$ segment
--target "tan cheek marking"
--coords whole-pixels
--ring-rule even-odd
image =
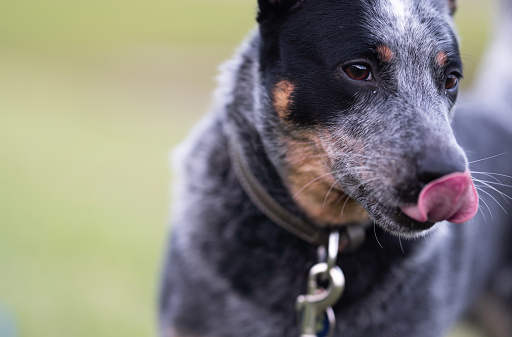
[[[391,49],[388,47],[384,45],[378,46],[376,50],[378,54],[381,61],[385,62],[389,62],[393,59],[394,55]]]
[[[442,51],[437,54],[436,59],[437,64],[441,66],[445,66],[447,62],[448,58],[446,53]]]
[[[286,80],[282,80],[276,84],[273,90],[273,102],[274,108],[278,115],[282,119],[287,119],[290,114],[290,107],[292,103],[291,96],[295,88],[293,84]]]
[[[366,222],[369,217],[366,211],[360,204],[346,195],[329,171],[329,160],[323,148],[320,138],[311,132],[300,132],[291,137],[284,140],[287,145],[286,157],[289,167],[287,177],[287,181],[290,191],[299,205],[313,221],[320,225],[335,225]]]

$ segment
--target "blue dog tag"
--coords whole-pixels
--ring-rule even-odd
[[[322,315],[318,317],[316,330],[317,332],[317,337],[329,337],[330,335],[330,320],[326,311]]]

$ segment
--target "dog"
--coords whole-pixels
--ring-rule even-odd
[[[497,307],[510,309],[512,254],[509,242],[512,238],[507,189],[511,183],[512,101],[511,37],[512,0],[503,4],[502,23],[510,26],[496,39],[472,94],[455,109],[463,68],[452,17],[456,6],[454,0],[258,0],[258,28],[252,32],[235,57],[224,66],[213,108],[179,152],[181,173],[168,248],[164,264],[159,303],[159,334],[166,337],[295,336],[398,336],[421,337],[443,336],[482,297],[499,299]],[[326,291],[338,288],[336,298],[314,315],[315,324],[329,318],[326,332],[303,330],[305,301]],[[314,266],[326,266],[320,279],[314,279]],[[341,245],[334,233],[341,233]]]

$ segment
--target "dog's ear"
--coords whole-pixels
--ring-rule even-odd
[[[453,15],[455,12],[457,8],[457,4],[456,0],[448,0],[449,9],[450,11],[450,15]]]
[[[275,19],[281,19],[287,15],[290,12],[298,8],[302,4],[304,0],[258,0],[259,10],[257,20],[260,23],[270,20]]]

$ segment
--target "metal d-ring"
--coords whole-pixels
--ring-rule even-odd
[[[338,231],[334,231],[330,233],[329,240],[327,248],[327,256],[326,261],[329,270],[335,266],[338,255],[339,249],[340,232]]]
[[[337,258],[339,252],[340,232],[338,231],[334,231],[330,233],[327,246],[322,246],[324,245],[318,247],[318,259],[319,263],[324,262],[328,264],[328,271],[335,266]],[[322,281],[327,281],[328,276],[327,272],[320,276]]]

